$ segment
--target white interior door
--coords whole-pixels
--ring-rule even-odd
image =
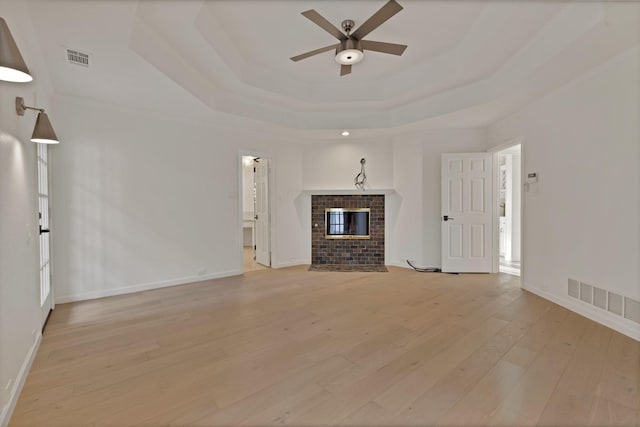
[[[255,197],[255,241],[256,261],[261,264],[267,266],[271,266],[270,237],[269,193],[269,159],[259,158],[254,161],[255,168],[254,169]]]
[[[40,293],[41,315],[41,325],[43,326],[51,309],[53,308],[53,301],[51,289],[50,237],[49,191],[48,168],[48,144],[37,144],[38,197],[39,209],[39,227],[40,233],[39,237],[40,267]]]
[[[441,200],[442,272],[492,272],[492,211],[493,207],[492,186],[492,153],[466,153],[464,154],[443,154],[441,172]]]

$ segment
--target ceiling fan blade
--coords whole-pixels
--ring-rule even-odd
[[[340,76],[343,76],[351,73],[352,65],[341,65]]]
[[[339,45],[340,44],[336,44],[334,45],[328,46],[311,51],[292,57],[290,59],[295,62],[324,52],[336,49]]]
[[[363,49],[368,50],[397,55],[402,55],[407,47],[407,45],[396,44],[392,43],[380,42],[374,41],[364,40],[360,42]]]
[[[351,35],[354,39],[360,40],[372,31],[403,9],[404,8],[394,0],[389,0],[387,3],[366,21],[355,30]]]
[[[301,13],[301,14],[332,35],[337,39],[342,41],[347,39],[346,35],[327,20],[315,10],[311,9]]]

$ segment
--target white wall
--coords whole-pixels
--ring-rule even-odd
[[[393,264],[406,266],[406,259],[413,260],[421,267],[441,267],[441,185],[441,153],[485,152],[486,134],[483,129],[451,130],[434,130],[399,136],[394,138],[395,154],[395,188],[400,198],[399,218],[393,232],[397,237],[392,243],[392,253],[391,260]]]
[[[485,150],[487,133],[483,130],[470,129],[466,130],[433,130],[399,135],[389,140],[385,138],[361,140],[345,140],[339,143],[320,143],[303,146],[303,185],[305,189],[354,189],[353,181],[360,168],[359,159],[365,157],[368,189],[396,189],[395,193],[387,197],[386,216],[389,240],[387,244],[388,251],[386,255],[387,263],[407,267],[406,260],[412,260],[422,266],[441,267],[440,244],[440,154],[447,152],[476,152]],[[309,219],[305,228],[312,226]]]
[[[399,138],[400,142],[393,143],[394,188],[396,193],[388,198],[392,205],[387,207],[387,211],[392,213],[386,217],[386,224],[390,238],[388,259],[390,264],[407,267],[406,260],[412,260],[423,266],[425,248],[423,234],[425,222],[423,202],[424,195],[423,162],[423,145],[419,138],[411,138],[407,140]]]
[[[369,188],[396,188],[399,192],[389,198],[388,220],[390,231],[388,261],[406,267],[405,259],[412,259],[423,265],[440,265],[440,153],[446,152],[476,151],[485,144],[483,130],[430,131],[399,137],[393,142],[385,139],[353,140],[336,143],[321,142],[310,144],[270,140],[263,135],[171,120],[124,108],[58,96],[55,103],[59,112],[57,127],[65,130],[65,141],[54,154],[53,182],[56,207],[54,222],[57,233],[53,249],[57,302],[89,298],[239,273],[241,268],[240,257],[231,248],[240,247],[240,177],[238,152],[261,153],[273,160],[272,193],[272,259],[274,268],[310,262],[310,197],[302,193],[303,189],[350,189],[360,166],[359,159],[365,157]]]
[[[300,153],[301,158],[291,158],[289,162],[296,162],[302,176],[303,190],[355,190],[354,179],[360,172],[360,159],[366,158],[365,171],[367,178],[366,189],[393,189],[393,149],[389,141],[383,138],[373,139],[360,139],[346,138],[337,142],[320,140],[296,146]],[[311,195],[299,193],[293,196],[298,215],[296,222],[303,231],[303,239],[298,242],[300,258],[306,263],[311,263]],[[276,238],[286,238],[286,236],[276,236]]]
[[[0,426],[4,426],[7,422],[27,373],[29,365],[40,341],[40,326],[38,227],[36,146],[29,141],[37,116],[36,112],[28,111],[22,118],[15,112],[15,96],[24,97],[26,105],[46,108],[53,125],[57,130],[57,116],[48,101],[49,85],[30,21],[26,18],[25,3],[3,1],[1,5],[2,13],[34,78],[32,83],[18,83],[0,82]]]
[[[272,255],[272,267],[283,267],[294,265],[310,263],[311,255],[310,224],[311,213],[309,197],[302,194],[303,159],[303,149],[298,140],[290,143],[284,142],[272,146],[275,154],[271,157],[273,172],[273,186],[270,181],[270,188],[272,207],[271,213],[272,233],[271,237]]]
[[[54,154],[53,183],[56,211],[53,221],[57,234],[53,244],[56,296],[58,302],[89,298],[214,277],[237,274],[241,271],[240,211],[241,207],[240,168],[239,153],[244,150],[271,151],[271,156],[281,169],[272,187],[276,191],[300,190],[301,177],[295,168],[288,168],[289,161],[279,162],[279,153],[287,150],[257,134],[211,127],[198,123],[181,122],[115,106],[108,106],[72,98],[56,97],[59,116],[56,125],[65,130],[64,142]],[[298,245],[276,240],[278,256],[285,259],[297,258]],[[274,207],[284,218],[297,214],[291,198]],[[300,230],[287,229],[287,236],[293,241],[300,235]],[[274,223],[275,233],[282,224],[277,219]]]
[[[354,182],[356,175],[360,173],[361,166],[360,161],[364,157],[366,161],[365,168],[367,179],[366,189],[390,189],[393,185],[393,149],[389,140],[383,138],[359,140],[345,138],[342,142],[334,143],[321,142],[305,145],[303,153],[303,188],[308,189],[355,189]]]
[[[640,336],[637,325],[568,298],[567,293],[567,279],[572,278],[640,300],[639,247],[640,136],[638,127],[639,107],[639,48],[635,47],[527,107],[518,113],[491,126],[489,132],[491,146],[522,135],[523,139],[524,174],[537,171],[540,181],[524,193],[524,222],[523,235],[524,285],[529,289],[622,331]]]

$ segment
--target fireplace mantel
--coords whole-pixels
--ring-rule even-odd
[[[367,189],[363,190],[353,189],[310,189],[306,190],[303,190],[303,194],[312,195],[387,195],[395,193],[395,189]]]

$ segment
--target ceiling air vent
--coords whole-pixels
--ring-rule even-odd
[[[67,49],[67,56],[68,62],[74,64],[86,67],[89,67],[89,55],[75,50]]]

